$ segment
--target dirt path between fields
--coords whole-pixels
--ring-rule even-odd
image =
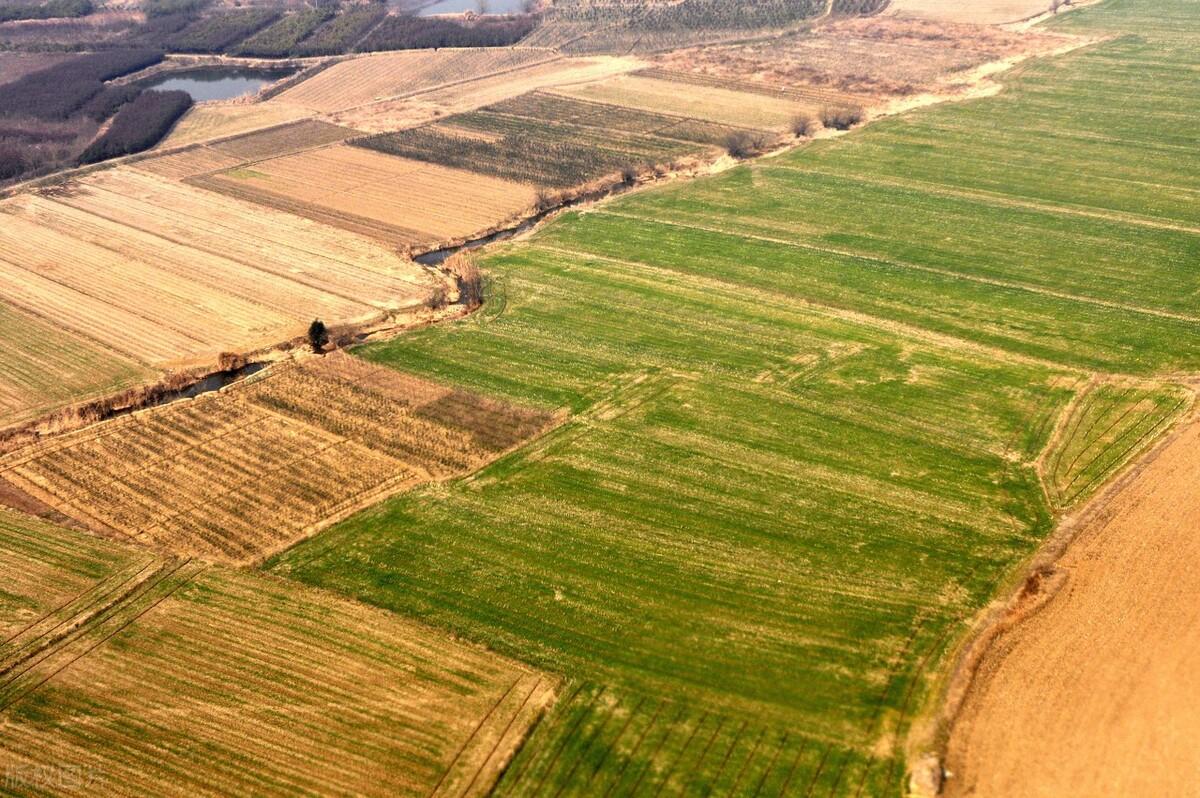
[[[1096,503],[1074,540],[1041,582],[1059,586],[1049,599],[1027,601],[1034,606],[1022,610],[1020,600],[981,660],[951,730],[946,752],[944,794],[953,798],[1070,798],[1074,796],[1195,796],[1200,785],[1200,600],[1200,422],[1194,417]]]

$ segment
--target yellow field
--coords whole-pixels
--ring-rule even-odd
[[[549,50],[513,48],[445,49],[437,50],[412,50],[364,56],[339,63],[286,91],[268,103],[305,107],[313,111],[330,112],[348,109],[375,101],[425,91],[436,87],[475,79],[558,58],[557,54]]]
[[[336,146],[255,163],[249,168],[229,170],[204,179],[200,185],[383,239],[397,245],[416,245],[466,237],[495,226],[530,208],[537,198],[533,187],[460,170],[391,156],[352,146]]]
[[[158,149],[168,149],[194,143],[241,134],[298,120],[313,115],[309,109],[273,101],[265,103],[200,104],[192,107],[175,126],[167,137],[158,145]]]
[[[373,243],[338,230],[132,170],[104,171],[46,195],[24,194],[0,204],[0,291],[11,303],[148,365],[167,365],[272,343],[301,334],[315,316],[331,321],[364,320],[385,310],[420,304],[432,286],[432,278],[421,269]]]
[[[0,723],[4,727],[0,763],[5,795],[60,793],[68,782],[87,794],[200,795],[354,794],[388,796],[478,796],[487,792],[532,724],[555,696],[557,681],[507,659],[393,615],[271,577],[231,571],[150,555],[0,510],[0,563],[6,575],[0,606]]]
[[[199,145],[183,151],[139,161],[131,164],[132,168],[166,178],[179,179],[232,167],[242,163],[241,159],[219,151],[207,145]]]
[[[744,127],[779,128],[786,126],[803,106],[791,100],[712,86],[702,86],[636,75],[622,75],[602,81],[555,88],[552,92],[572,97]]]
[[[413,378],[339,354],[285,363],[230,388],[107,422],[0,457],[0,477],[94,530],[163,551],[236,564],[255,563],[366,505],[418,483],[473,471],[548,426],[549,415],[517,408]]]

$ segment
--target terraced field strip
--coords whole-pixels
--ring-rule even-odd
[[[1080,392],[1062,419],[1042,460],[1042,472],[1052,503],[1059,508],[1069,507],[1090,494],[1101,483],[1144,450],[1177,420],[1187,413],[1196,398],[1194,392],[1183,386],[1122,380],[1107,380],[1090,384]]]
[[[323,71],[281,94],[271,102],[302,106],[320,112],[341,111],[375,101],[409,95],[483,78],[558,59],[558,55],[551,50],[514,48],[485,48],[465,49],[443,48],[436,50],[413,50],[360,57],[348,60]]]
[[[1200,372],[1195,234],[876,182],[909,164],[921,183],[968,187],[1012,176],[1008,194],[1176,221],[1194,210],[1182,202],[1198,167],[1180,153],[1200,149],[1200,115],[1185,114],[1196,96],[1199,18],[1192,0],[1122,0],[1065,17],[1136,34],[1033,66],[998,96],[912,114],[770,159],[561,215],[530,238],[501,245],[484,262],[491,292],[480,315],[361,350],[375,362],[516,402],[575,411],[561,431],[461,482],[406,492],[274,558],[271,570],[455,630],[588,686],[542,725],[499,785],[504,794],[656,795],[705,791],[736,795],[893,795],[902,788],[905,738],[949,646],[1054,527],[1057,513],[1040,480],[1052,439],[1072,442],[1062,461],[1066,485],[1082,467],[1100,480],[1121,449],[1112,440],[1169,424],[1177,388],[1163,387]],[[1055,436],[1059,421],[1093,376],[1099,384],[1146,386],[1080,427],[1080,437]],[[1108,171],[1132,178],[1109,198],[1075,177]],[[909,143],[903,133],[936,122],[949,138]],[[1029,172],[1021,160],[1025,141],[1035,155]]]
[[[383,312],[420,304],[436,281],[421,268],[370,241],[337,230],[129,169],[110,171],[41,195],[23,194],[5,202],[0,217],[0,282],[10,303],[143,364],[158,365],[211,357],[222,351],[252,349],[300,335],[314,317],[331,323],[370,320]]]
[[[68,762],[92,789],[111,794],[205,795],[232,794],[286,795],[343,792],[374,796],[477,796],[486,794],[529,729],[556,697],[557,681],[497,655],[388,614],[279,580],[171,559],[151,558],[139,551],[0,512],[0,562],[21,561],[26,567],[13,571],[0,604],[0,629],[10,630],[0,648],[0,718],[6,734],[0,757],[7,795],[37,795],[45,788],[37,774],[49,762]]]
[[[333,225],[398,246],[425,244],[468,237],[512,220],[535,205],[536,191],[528,185],[428,163],[391,157],[357,147],[335,146],[264,161],[190,180],[191,184]]]
[[[394,378],[390,373],[335,354],[311,362],[281,364],[220,392],[127,416],[22,449],[0,459],[0,473],[9,482],[65,514],[99,531],[164,551],[241,564],[254,562],[381,498],[424,481],[466,473],[520,444],[550,423],[549,414],[527,411],[414,379]]]

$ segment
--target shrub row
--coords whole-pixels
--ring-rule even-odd
[[[211,0],[144,0],[142,8],[147,18],[151,19],[164,16],[169,16],[184,13],[194,15],[210,4]]]
[[[359,49],[363,51],[418,49],[449,47],[497,47],[510,46],[528,35],[536,25],[536,17],[529,15],[498,17],[480,17],[467,22],[443,18],[403,15],[388,17],[368,36]]]
[[[332,18],[335,11],[329,7],[303,10],[286,16],[230,50],[233,55],[260,57],[281,57],[293,54],[296,46],[319,26]]]
[[[79,111],[86,103],[103,90],[103,82],[138,70],[162,60],[162,52],[150,50],[113,50],[90,55],[80,56],[26,76],[9,84],[0,85],[0,116],[30,116],[46,120],[64,119]]]
[[[158,91],[148,90],[142,92],[131,102],[123,106],[117,114],[108,130],[85,150],[79,160],[82,165],[148,149],[163,138],[175,122],[190,106],[193,100],[185,91]]]
[[[295,54],[302,56],[335,55],[350,52],[367,33],[383,19],[387,12],[386,6],[372,4],[353,8],[339,14],[320,27],[298,45]]]
[[[203,53],[221,52],[232,45],[240,42],[279,18],[280,10],[262,8],[234,10],[200,18],[176,34],[167,38],[165,43],[168,49],[184,52]]]
[[[0,4],[0,22],[24,20],[85,17],[96,10],[91,0],[46,0],[46,2],[32,4],[14,3],[8,3]]]

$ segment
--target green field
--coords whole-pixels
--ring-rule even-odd
[[[273,570],[447,627],[576,681],[501,781],[502,795],[897,795],[905,732],[950,644],[1053,526],[1053,508],[1038,471],[1063,458],[1043,451],[1093,384],[1136,385],[1145,395],[1112,396],[1153,423],[1177,416],[1192,397],[1170,379],[1200,371],[1200,231],[1192,230],[1200,130],[1200,80],[1200,2],[1113,1],[1063,17],[1062,30],[1125,35],[1021,70],[1000,96],[911,114],[715,177],[642,193],[562,218],[525,242],[500,246],[484,263],[492,279],[485,309],[466,321],[421,331],[362,351],[368,359],[522,402],[572,411],[568,424],[470,479],[420,489],[359,515],[275,560]],[[1105,435],[1069,439],[1069,501],[1078,502],[1149,442],[1118,413],[1088,424]]]

